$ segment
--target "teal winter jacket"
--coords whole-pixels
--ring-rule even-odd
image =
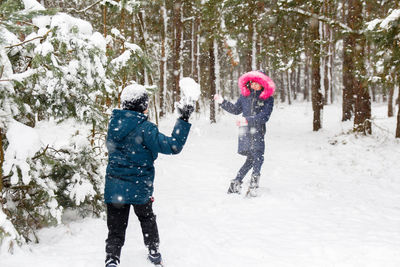
[[[170,138],[159,132],[156,125],[148,121],[146,115],[134,111],[114,109],[109,124],[106,144],[107,146],[109,159],[106,171],[106,176],[104,198],[106,203],[141,204],[145,204],[149,200],[153,193],[153,185],[155,172],[153,164],[159,153],[168,154],[178,154],[182,149],[185,143],[190,130],[191,124],[178,118]]]

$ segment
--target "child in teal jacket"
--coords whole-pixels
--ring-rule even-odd
[[[122,110],[118,109],[113,110],[109,125],[106,144],[108,149],[109,159],[107,167],[104,198],[107,206],[107,223],[109,232],[106,242],[106,267],[114,267],[119,265],[121,250],[125,240],[125,232],[128,222],[130,207],[132,205],[141,225],[145,244],[149,250],[148,259],[155,264],[161,264],[161,255],[159,251],[159,238],[155,215],[152,211],[154,175],[154,163],[159,153],[168,154],[176,154],[181,151],[187,139],[191,125],[188,120],[194,109],[192,105],[186,105],[179,109],[180,117],[177,121],[170,137],[159,132],[157,126],[147,120],[148,95],[144,87],[140,85],[132,85],[125,88],[121,96]]]

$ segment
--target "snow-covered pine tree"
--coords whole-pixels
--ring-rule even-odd
[[[389,76],[383,79],[385,80],[393,80],[392,86],[395,86],[395,82],[397,82],[397,88],[399,88],[400,78],[398,74],[400,70],[400,50],[399,46],[400,38],[399,39],[400,31],[400,9],[391,9],[385,17],[380,19],[376,19],[368,23],[369,36],[373,38],[378,49],[382,51],[380,54],[380,58],[383,68],[380,68],[380,75]],[[398,105],[397,124],[395,136],[400,139],[400,89],[399,91],[396,103]],[[390,77],[392,73],[393,77]]]
[[[20,39],[33,31],[34,26],[30,24],[24,24],[23,22],[31,20],[34,16],[47,14],[51,13],[38,9],[26,10],[22,11],[24,8],[22,1],[13,1],[9,0],[0,2],[0,251],[11,251],[16,244],[21,243],[22,234],[19,228],[14,225],[15,221],[12,217],[12,211],[19,209],[18,203],[8,203],[10,180],[10,176],[5,174],[3,166],[5,159],[5,149],[9,146],[9,142],[6,138],[6,134],[13,114],[18,113],[15,101],[16,99],[12,97],[15,93],[14,86],[11,76],[20,71],[19,65],[11,65],[15,58],[20,53],[20,49],[15,48],[11,45],[21,43]]]
[[[35,0],[24,0],[22,1],[3,1],[0,6],[2,16],[0,27],[2,39],[0,45],[0,60],[1,64],[0,87],[1,170],[0,175],[0,246],[6,250],[11,250],[15,242],[38,241],[35,233],[37,229],[60,222],[63,209],[72,208],[85,213],[101,214],[103,208],[102,201],[103,174],[102,170],[104,155],[103,144],[110,101],[114,102],[113,94],[121,85],[123,72],[129,73],[129,69],[143,59],[137,46],[125,42],[125,53],[113,60],[112,55],[106,56],[107,44],[106,40],[99,32],[94,32],[90,23],[62,13],[50,14]],[[50,131],[50,135],[38,135],[39,131]],[[55,138],[56,133],[60,135],[59,139]]]

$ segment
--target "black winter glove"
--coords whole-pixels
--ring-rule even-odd
[[[186,104],[182,106],[184,107],[177,107],[178,111],[178,112],[180,116],[179,118],[187,122],[188,122],[190,116],[194,110],[194,106],[192,105]]]

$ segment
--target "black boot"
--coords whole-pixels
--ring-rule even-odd
[[[240,194],[241,188],[241,184],[243,183],[239,181],[234,179],[235,180],[232,180],[228,189],[228,192],[226,193],[230,194],[233,193]]]
[[[250,182],[250,188],[254,189],[259,188],[259,185],[260,175],[252,174]]]
[[[157,247],[155,246],[151,246],[150,248],[149,246],[148,260],[155,265],[161,265],[162,259],[161,254],[159,252]]]
[[[111,254],[107,254],[105,262],[105,267],[118,267],[119,265],[120,261],[119,257]]]

